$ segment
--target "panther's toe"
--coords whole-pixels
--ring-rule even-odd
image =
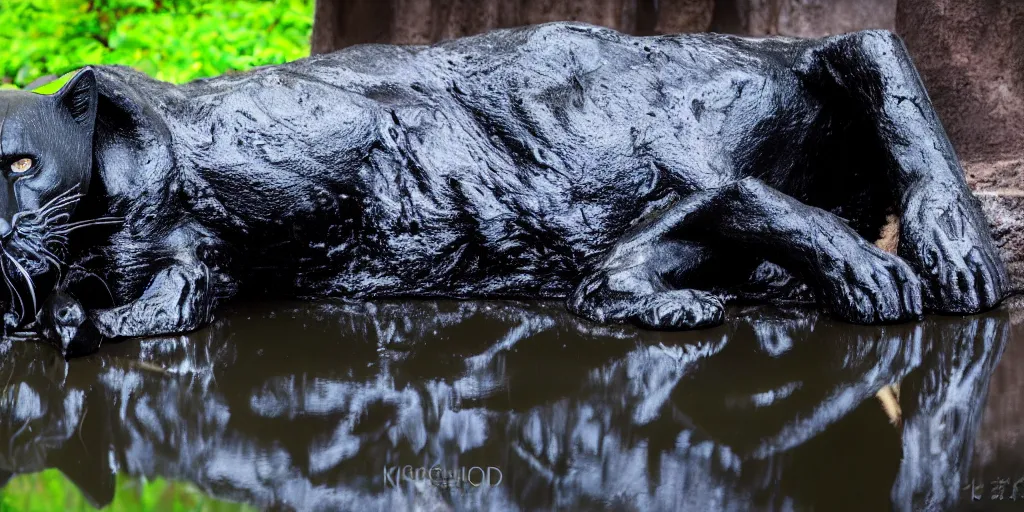
[[[724,305],[718,297],[710,293],[697,290],[676,290],[658,293],[647,298],[642,305],[638,305],[638,312],[634,319],[635,323],[646,328],[658,330],[684,330],[711,327],[722,324],[724,317]]]

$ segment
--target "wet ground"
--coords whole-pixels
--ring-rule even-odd
[[[103,347],[98,355],[65,363],[47,345],[4,342],[0,373],[0,470],[19,475],[57,467],[99,506],[113,499],[115,475],[189,482],[218,499],[283,510],[598,510],[751,510],[1024,509],[1024,367],[1024,308],[1009,306],[977,317],[930,317],[917,324],[872,327],[843,324],[808,311],[767,308],[734,309],[723,327],[694,332],[656,334],[627,327],[600,327],[574,318],[555,304],[492,302],[379,302],[359,305],[301,304],[251,306],[225,314],[213,327],[188,336],[127,342]]]

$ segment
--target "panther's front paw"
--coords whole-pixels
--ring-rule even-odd
[[[646,297],[638,307],[633,322],[648,329],[665,330],[677,330],[696,329],[716,326],[721,324],[724,319],[724,306],[722,301],[716,296],[710,293],[698,290],[685,289],[662,292]]]
[[[854,247],[847,247],[842,257],[827,263],[822,270],[825,278],[822,298],[833,314],[847,321],[867,324],[906,321],[922,318],[923,310],[920,280],[906,262],[865,242]]]
[[[910,201],[914,206],[912,215],[905,214],[901,224],[899,251],[921,275],[924,283],[925,303],[928,308],[941,313],[972,314],[995,307],[1005,296],[1008,283],[1007,271],[995,248],[988,230],[988,225],[973,195],[952,200],[936,201]]]
[[[656,291],[650,286],[636,286],[632,291],[625,291],[620,287],[610,286],[608,273],[600,271],[585,277],[567,299],[567,308],[573,313],[588,319],[603,323],[629,322],[648,329],[667,330],[679,330],[705,328],[722,324],[724,317],[724,305],[719,297],[709,292],[689,289]]]
[[[183,333],[197,329],[210,321],[214,304],[212,295],[209,290],[209,271],[205,264],[200,263],[193,265],[173,265],[158,272],[142,296],[133,302],[112,308],[93,311],[92,322],[104,336],[110,338],[143,337]]]

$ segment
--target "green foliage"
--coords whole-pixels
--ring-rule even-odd
[[[56,79],[40,86],[33,87],[32,92],[39,94],[51,95],[58,92],[75,76],[77,76],[78,72],[73,72],[67,73]]]
[[[88,64],[125,64],[163,80],[177,83],[257,66],[282,63],[308,55],[312,23],[313,0],[0,0],[0,84],[23,87],[36,78],[46,74],[60,75]]]
[[[150,481],[139,480],[118,475],[114,501],[104,511],[215,512],[242,511],[251,509],[242,505],[217,501],[206,496],[193,485],[159,479]],[[60,511],[73,512],[94,510],[74,485],[54,468],[39,473],[19,476],[12,479],[0,493],[0,512],[45,512]]]

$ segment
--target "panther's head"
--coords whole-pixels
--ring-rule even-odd
[[[60,274],[69,233],[77,228],[98,223],[94,220],[72,222],[73,209],[89,188],[93,165],[93,142],[97,111],[97,85],[94,70],[85,68],[33,91],[0,91],[0,268],[11,297],[12,309],[20,312],[20,320],[32,318],[39,307],[35,278],[55,269]]]

